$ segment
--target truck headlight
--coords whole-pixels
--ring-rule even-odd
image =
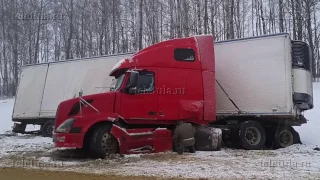
[[[59,125],[56,131],[56,132],[61,133],[66,133],[70,132],[71,129],[75,121],[75,118],[71,118],[66,120],[60,125]]]

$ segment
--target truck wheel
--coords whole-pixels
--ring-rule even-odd
[[[275,133],[274,146],[276,149],[280,148],[284,148],[292,145],[297,141],[295,137],[293,128],[290,126],[280,126],[278,130]]]
[[[266,139],[266,134],[264,129],[261,124],[255,121],[248,121],[240,123],[239,130],[239,139],[240,145],[243,149],[252,150],[256,150],[264,148],[265,143]]]
[[[43,138],[44,137],[51,137],[53,136],[54,126],[55,123],[54,120],[49,120],[43,124],[41,128]]]
[[[99,158],[104,159],[106,155],[118,153],[118,145],[117,141],[110,133],[111,126],[110,125],[106,125],[101,127],[96,128],[91,137],[89,143],[90,153],[93,158]]]

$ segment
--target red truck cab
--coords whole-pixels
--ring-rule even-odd
[[[177,123],[177,121],[182,120],[196,124],[207,124],[216,120],[215,98],[215,69],[213,37],[209,35],[169,40],[153,45],[142,50],[131,57],[118,62],[109,74],[115,78],[109,92],[79,97],[61,102],[57,110],[54,141],[57,147],[80,148],[85,148],[99,157],[103,157],[103,153],[110,152],[118,152],[127,153],[120,147],[124,146],[123,139],[127,141],[130,134],[138,137],[131,139],[136,143],[130,148],[133,149],[143,146],[143,142],[137,143],[141,135],[151,136],[155,138],[166,137],[166,130],[162,129],[157,129],[157,133],[150,133],[159,127],[169,127]],[[160,145],[159,149],[165,150],[171,147],[171,145]],[[129,135],[125,139],[123,135]],[[171,140],[170,132],[168,136]]]

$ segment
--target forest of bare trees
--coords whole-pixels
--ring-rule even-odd
[[[292,39],[303,40],[308,42],[313,51],[312,55],[314,59],[313,70],[314,77],[320,73],[319,59],[320,21],[320,0],[96,0],[92,1],[88,0],[0,0],[0,96],[10,97],[15,95],[15,90],[18,83],[21,66],[29,64],[54,61],[118,53],[133,52],[160,41],[180,37],[186,37],[198,34],[213,34],[217,41],[229,39],[285,32],[290,32]]]

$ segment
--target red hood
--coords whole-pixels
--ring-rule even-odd
[[[67,100],[60,103],[57,110],[56,117],[55,127],[57,128],[60,124],[66,120],[66,119],[82,115],[83,116],[89,115],[93,113],[98,113],[94,109],[88,106],[86,107],[82,106],[82,113],[80,113],[79,98],[79,97]],[[88,102],[101,113],[106,112],[114,112],[114,104],[116,93],[117,92],[109,92],[105,93],[97,94],[82,96],[83,99]]]

